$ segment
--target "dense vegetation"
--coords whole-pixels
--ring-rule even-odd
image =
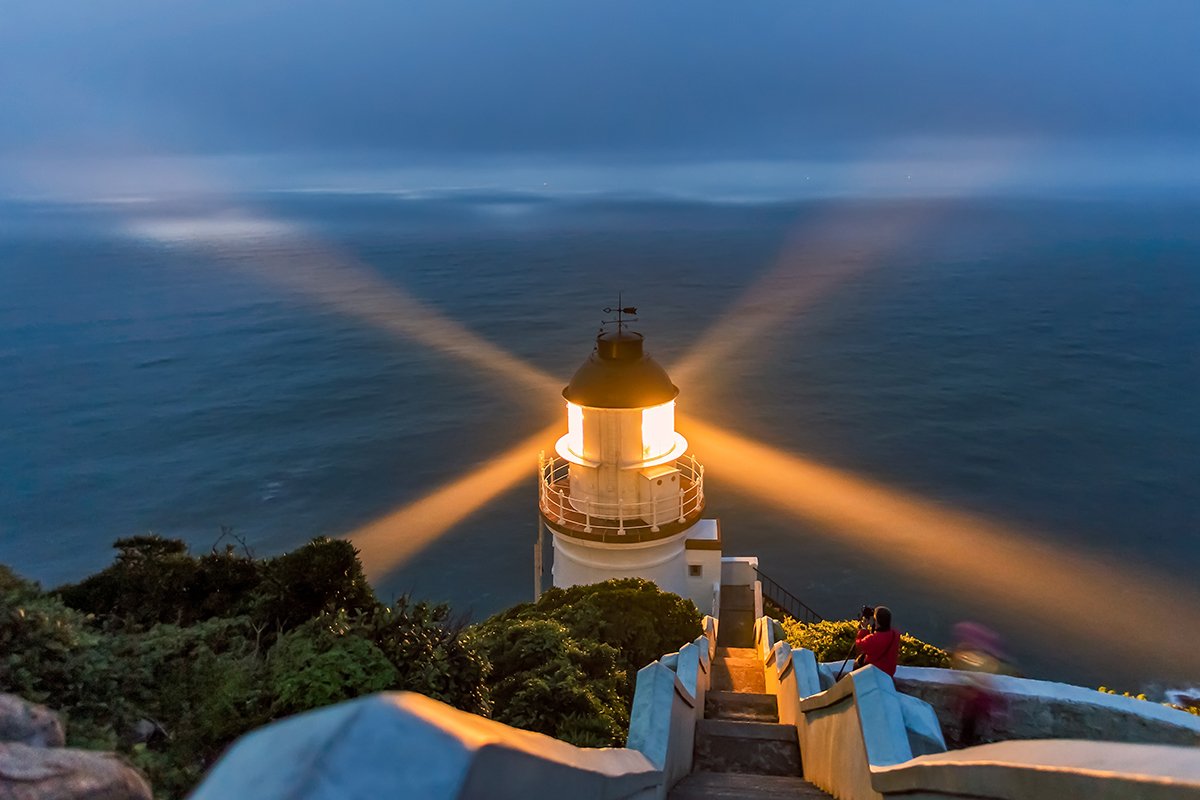
[[[444,606],[401,598],[389,605],[379,601],[365,579],[355,549],[347,542],[319,538],[291,553],[262,560],[228,547],[196,557],[180,541],[144,536],[118,540],[115,563],[81,582],[48,593],[0,566],[0,689],[46,704],[66,714],[69,746],[119,750],[146,772],[160,798],[183,797],[232,739],[273,719],[379,690],[414,690],[467,710],[584,745],[619,745],[626,736],[635,670],[699,635],[701,619],[692,604],[638,579],[548,592],[537,604],[523,604],[472,627]]]
[[[551,588],[534,604],[521,604],[478,625],[473,631],[492,667],[490,684],[494,718],[517,727],[539,731],[582,746],[621,745],[625,739],[637,670],[664,654],[673,651],[702,634],[701,617],[694,604],[676,595],[663,592],[652,583],[641,579],[626,579],[565,589]]]
[[[786,616],[781,622],[787,641],[794,647],[802,647],[813,651],[818,661],[838,661],[854,655],[853,646],[858,628],[858,620],[826,620],[814,623],[805,623]],[[902,665],[946,668],[950,666],[950,653],[905,633],[901,635],[898,664]]]

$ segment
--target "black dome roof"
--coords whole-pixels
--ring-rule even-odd
[[[643,351],[643,338],[640,333],[624,330],[602,332],[597,338],[595,350],[576,372],[563,392],[565,398],[576,405],[600,408],[638,408],[659,405],[672,400],[680,393],[663,368]]]

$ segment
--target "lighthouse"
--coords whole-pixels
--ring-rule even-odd
[[[692,599],[703,612],[711,614],[721,570],[721,540],[718,520],[703,518],[705,507],[704,467],[688,450],[688,441],[675,430],[675,408],[679,391],[663,368],[645,351],[643,335],[630,329],[623,315],[636,309],[617,309],[618,317],[600,331],[593,350],[565,387],[566,433],[557,440],[554,455],[539,458],[539,521],[551,532],[553,543],[552,579],[555,587],[594,583],[614,578],[643,577],[663,589]]]

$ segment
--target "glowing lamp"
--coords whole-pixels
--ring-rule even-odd
[[[565,438],[564,447],[570,453],[582,459],[584,455],[584,411],[582,407],[567,401],[568,431]]]
[[[644,352],[642,335],[624,328],[618,319],[618,328],[601,331],[591,356],[580,366],[563,392],[566,403],[567,429],[555,446],[557,458],[542,459],[539,469],[540,522],[553,534],[555,586],[567,586],[635,575],[651,580],[668,591],[690,597],[706,612],[713,604],[715,582],[720,580],[720,530],[713,519],[698,528],[705,505],[703,467],[688,451],[688,442],[674,430],[677,389],[663,368]]]
[[[674,422],[675,401],[642,410],[641,436],[642,440],[642,460],[652,460],[669,453],[676,448],[676,438]]]

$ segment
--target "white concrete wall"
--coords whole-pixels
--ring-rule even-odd
[[[662,774],[659,797],[665,797],[668,789],[691,771],[696,717],[696,698],[689,693],[679,680],[676,671],[657,661],[641,669],[638,673],[627,745],[629,749],[641,752]]]
[[[714,618],[706,617],[704,621],[704,634],[674,654],[668,654],[639,671],[632,710],[628,747],[641,752],[662,772],[663,779],[659,788],[659,798],[665,798],[671,787],[691,771],[693,762],[695,722],[703,717],[704,697],[711,685],[711,658],[716,646],[717,627]]]
[[[661,796],[662,774],[644,754],[630,749],[581,749],[541,734],[523,731],[461,711],[416,693],[381,693],[302,714],[274,723],[242,737],[220,760],[190,798],[194,800],[376,800],[395,796],[430,800],[518,800],[545,795],[548,786],[561,796],[648,800]]]
[[[1002,698],[1004,707],[980,732],[988,740],[1061,738],[1116,741],[1151,744],[1200,745],[1200,717],[1155,703],[1103,693],[1081,686],[1004,676],[989,676],[989,686]],[[961,725],[959,708],[962,686],[970,676],[954,670],[910,667],[899,667],[896,676],[896,685],[900,691],[926,701],[934,708],[947,736],[957,738]]]
[[[930,703],[897,691],[895,682],[873,666],[854,671],[829,688],[828,665],[818,665],[812,653],[776,639],[777,630],[765,619],[756,628],[759,653],[770,647],[764,665],[775,668],[780,722],[796,725],[807,779],[841,800],[875,800],[890,796],[907,800],[963,799],[1032,800],[1145,798],[1156,800],[1171,798],[1200,798],[1200,748],[1055,739],[1003,742],[947,752],[938,719]],[[1078,696],[1125,710],[1130,703],[1141,703],[1147,715],[1183,714],[1139,701],[1103,695],[1076,687],[1054,690],[1044,686],[1023,686],[1030,703],[1040,696],[1043,704],[1065,695]],[[901,682],[950,685],[958,678],[950,671],[901,667],[897,674]]]
[[[1061,800],[1074,797],[1083,800],[1114,800],[1127,798],[1141,800],[1195,800],[1200,797],[1200,749],[1183,747],[1074,740],[1007,741],[917,758],[903,764],[874,770],[874,786],[885,796],[916,800],[959,798],[963,800]]]
[[[552,568],[553,586],[560,587],[597,583],[616,578],[640,577],[652,581],[662,589],[686,597],[690,597],[687,579],[687,556],[685,550],[686,530],[667,538],[648,542],[615,544],[587,541],[560,534],[552,530],[554,553]]]
[[[756,570],[758,566],[758,559],[754,557],[726,557],[721,558],[721,583],[728,585],[751,585],[758,580]]]
[[[686,549],[685,558],[685,578],[687,589],[683,594],[694,602],[702,614],[716,614],[719,608],[713,606],[715,587],[719,586],[721,570],[721,554],[720,550],[694,549]],[[699,566],[702,574],[694,577],[688,572],[691,566]]]

